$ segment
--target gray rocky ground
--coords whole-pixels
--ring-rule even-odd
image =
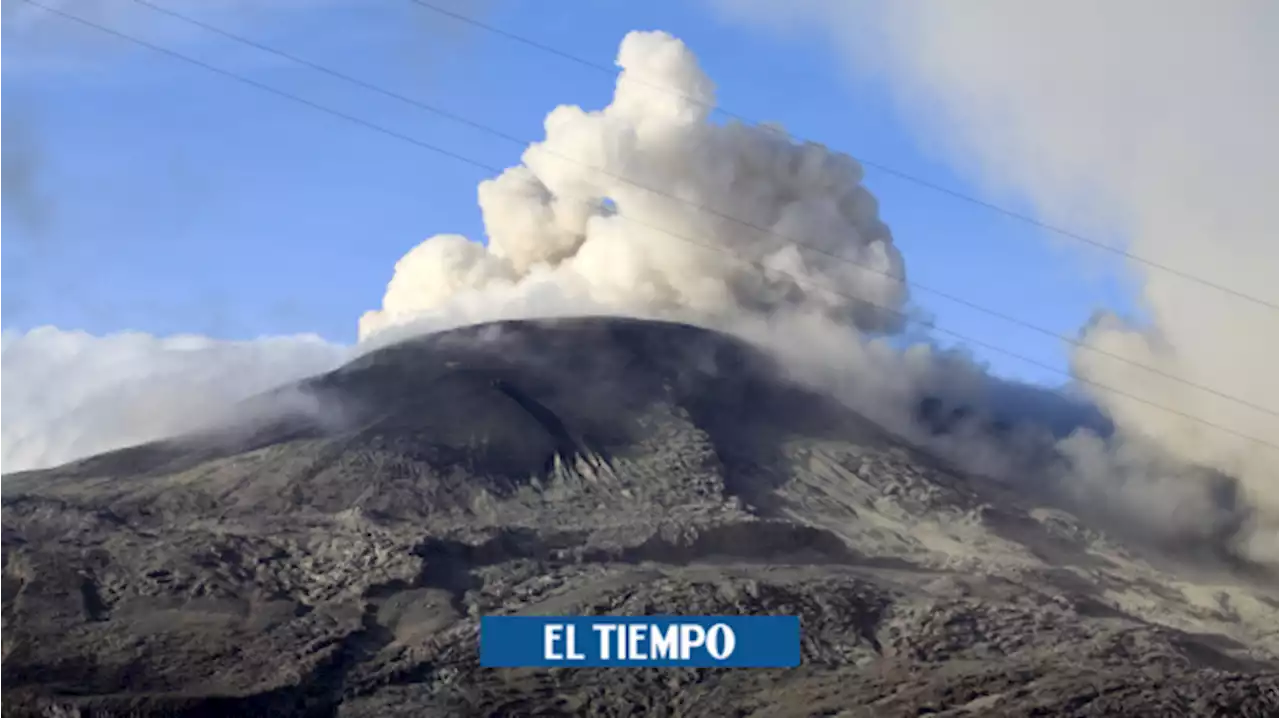
[[[381,350],[303,386],[321,412],[115,452],[51,470],[6,476],[3,481],[3,709],[5,715],[127,716],[463,716],[467,715],[842,716],[1066,716],[1277,715],[1276,583],[1173,568],[1110,540],[1067,514],[957,472],[902,443],[833,401],[780,380],[764,357],[733,339],[676,324],[593,319],[496,325],[446,333]],[[803,628],[803,663],[795,669],[483,669],[477,664],[478,617],[505,614],[799,614]]]

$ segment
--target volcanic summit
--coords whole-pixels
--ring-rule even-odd
[[[310,410],[116,451],[44,471],[7,475],[3,483],[5,715],[455,716],[460,715],[880,716],[949,715],[1275,715],[1275,590],[1205,574],[1191,580],[1091,529],[1071,515],[949,466],[837,402],[793,380],[768,354],[737,338],[679,323],[591,317],[481,324],[395,343],[288,389],[311,397]],[[799,614],[804,656],[796,669],[486,669],[477,665],[477,618],[497,614]]]

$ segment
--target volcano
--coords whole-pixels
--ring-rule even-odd
[[[157,716],[409,716],[532,715],[775,716],[1276,715],[1276,587],[1202,570],[1180,570],[991,480],[964,474],[819,392],[794,381],[764,352],[731,336],[680,324],[597,317],[484,324],[420,337],[371,352],[337,370],[286,389],[309,397],[310,409],[100,455],[52,469],[3,477],[4,715]],[[792,669],[488,669],[477,663],[480,615],[785,614],[802,618],[802,664]],[[941,408],[929,405],[923,418],[938,423]]]

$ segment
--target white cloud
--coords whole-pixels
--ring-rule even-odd
[[[43,327],[23,333],[5,332],[0,353],[0,451],[0,470],[8,472],[52,466],[99,452],[213,427],[228,419],[240,401],[283,384],[337,367],[349,351],[313,336],[277,337],[251,341],[219,341],[197,336],[158,337],[132,332],[103,336]]]

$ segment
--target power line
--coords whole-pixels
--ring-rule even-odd
[[[438,146],[395,131],[361,118],[331,108],[165,47],[56,8],[48,6],[34,0],[20,0],[42,10],[209,71],[332,116],[339,118],[382,134],[490,172],[501,172],[498,168]],[[956,338],[988,349],[1109,392],[1261,445],[1280,449],[1280,445],[1232,429],[1183,411],[1159,404],[1116,388],[1088,380],[1075,378],[1071,374],[1046,363],[942,327],[935,327],[934,331],[940,331]],[[616,216],[663,233],[691,244],[722,253],[734,260],[747,263],[763,271],[768,271],[759,261],[742,259],[722,247],[704,243],[653,224],[618,212]],[[881,306],[866,299],[825,287],[788,273],[782,273],[798,283],[861,303],[910,319],[902,310]]]
[[[965,298],[893,275],[832,251],[782,235],[770,229],[683,198],[673,193],[641,184],[621,175],[590,165],[571,157],[543,147],[547,154],[667,199],[681,203],[697,211],[709,214],[758,232],[784,240],[796,246],[854,266],[864,271],[884,277],[1015,325],[1067,343],[1080,349],[1113,359],[1271,416],[1280,416],[1277,411],[1103,349],[998,310],[983,306]],[[209,24],[146,0],[132,0],[138,4],[229,39],[395,100],[523,147],[530,145],[531,140],[510,134],[486,124],[402,94]]]
[[[1280,305],[1212,281],[1131,253],[1125,250],[1075,232],[1049,224],[1030,216],[964,193],[892,167],[849,154],[862,164],[903,180],[989,210],[1053,233],[1124,257],[1133,261],[1271,309],[1280,309]],[[579,65],[612,76],[616,75],[616,68],[571,53],[503,29],[472,17],[423,0],[406,0],[411,3],[438,14],[545,53],[551,54]],[[807,139],[770,125],[763,124],[749,117],[689,95],[672,88],[631,76],[633,81],[678,97],[739,121],[783,135],[794,141],[809,142]]]

